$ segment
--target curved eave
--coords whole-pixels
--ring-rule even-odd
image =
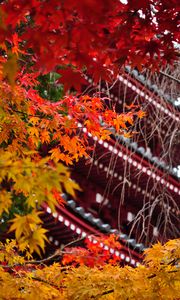
[[[73,240],[78,242],[85,238],[85,237],[91,239],[96,243],[96,236],[104,236],[104,234],[97,230],[92,226],[91,226],[76,216],[65,207],[59,206],[56,213],[52,213],[50,208],[44,204],[43,208],[44,212],[41,217],[44,222],[45,220],[45,226],[48,230],[49,239],[52,243],[53,241],[53,245],[56,249],[61,243],[66,244]],[[122,261],[131,265],[137,265],[141,261],[142,257],[140,254],[134,251],[123,245],[122,244],[120,252],[117,250],[106,246],[106,250],[116,253],[116,255],[119,255]]]

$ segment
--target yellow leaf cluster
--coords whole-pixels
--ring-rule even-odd
[[[46,237],[45,234],[48,231],[43,228],[40,225],[42,222],[39,216],[40,213],[34,211],[29,214],[24,216],[16,215],[12,222],[13,223],[10,228],[9,231],[15,231],[16,240],[19,245],[19,250],[23,251],[28,248],[28,249],[31,254],[34,250],[35,251],[40,255],[40,249],[44,250]]]
[[[0,244],[0,262],[4,262],[4,263],[9,265],[20,264],[24,264],[25,262],[25,257],[23,256],[18,255],[17,251],[16,253],[17,248],[17,244],[16,240],[6,240],[6,242],[4,245],[1,241]]]
[[[127,266],[123,268],[116,266],[107,265],[102,268],[89,268],[85,266],[81,266],[77,269],[71,269],[66,278],[67,294],[67,299],[78,299],[82,300],[89,299],[123,300],[132,299],[142,299],[147,300],[162,299],[169,299],[174,300],[179,299],[180,295],[180,239],[170,241],[163,246],[159,243],[146,251],[144,263],[136,268],[134,268]]]
[[[0,257],[1,263],[0,270],[1,292],[1,299],[5,300],[22,299],[39,299],[83,300],[95,299],[102,300],[155,300],[176,300],[180,298],[180,275],[179,262],[180,258],[179,254],[180,240],[173,240],[164,245],[159,244],[145,252],[145,258],[144,263],[135,268],[127,266],[123,267],[107,264],[102,267],[96,267],[90,268],[82,265],[78,267],[69,266],[65,268],[59,263],[55,263],[49,266],[44,266],[44,260],[40,261],[34,261],[20,258],[16,253],[14,260],[10,260],[10,254],[14,253],[15,242],[10,242],[6,245],[0,244]],[[152,254],[160,250],[160,258],[159,263]]]
[[[63,187],[70,195],[75,196],[75,189],[79,189],[79,187],[74,181],[70,179],[70,174],[67,168],[61,164],[53,164],[52,166],[48,163],[49,159],[47,158],[42,158],[35,162],[28,155],[22,159],[18,159],[16,155],[7,151],[0,151],[1,154],[0,159],[0,182],[8,179],[11,183],[11,192],[3,190],[0,195],[0,215],[3,211],[8,212],[11,206],[13,193],[20,197],[23,194],[26,198],[26,202],[29,209],[33,209],[33,212],[25,216],[16,215],[10,230],[15,231],[15,235],[21,250],[22,250],[29,246],[30,252],[36,251],[39,254],[39,248],[44,249],[46,237],[45,236],[46,230],[42,228],[39,225],[41,221],[36,211],[45,201],[54,212],[59,203],[55,194],[54,193],[54,189],[59,196],[63,191]]]

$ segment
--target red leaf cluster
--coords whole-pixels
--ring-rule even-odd
[[[11,41],[24,41],[21,45],[21,51],[27,52],[32,48],[34,56],[34,69],[44,73],[51,71],[56,69],[58,65],[67,67],[62,73],[61,82],[66,82],[65,87],[70,88],[69,81],[79,91],[82,80],[76,73],[87,67],[89,72],[97,82],[100,77],[107,79],[107,77],[118,72],[120,66],[127,62],[140,68],[143,66],[156,67],[160,64],[168,62],[176,58],[176,51],[173,43],[179,41],[178,19],[179,1],[177,0],[170,1],[164,0],[159,1],[145,0],[141,1],[133,0],[129,1],[125,5],[118,0],[114,0],[112,5],[112,0],[87,0],[81,1],[75,0],[54,0],[48,1],[32,0],[28,1],[24,0],[11,0],[5,1],[1,4],[1,14],[2,24],[0,30],[0,42],[3,42],[5,38]],[[18,37],[14,36],[15,32],[18,32]],[[77,70],[69,68],[73,65]]]
[[[86,238],[85,241],[85,248],[80,247],[66,248],[66,252],[64,255],[62,260],[62,264],[67,265],[67,264],[80,265],[85,265],[89,267],[100,266],[104,265],[106,263],[116,264],[120,261],[120,257],[116,255],[115,254],[115,250],[120,250],[121,246],[119,242],[118,241],[116,236],[112,234],[112,235],[107,236]],[[113,255],[110,251],[110,248],[114,250],[114,251]]]

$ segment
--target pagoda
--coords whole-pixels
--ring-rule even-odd
[[[178,105],[178,98],[179,80],[174,76],[178,74],[171,74],[169,69],[163,70],[156,76],[147,72],[141,73],[127,66],[111,85],[103,82],[96,86],[91,78],[86,76],[90,84],[89,88],[90,94],[99,92],[107,98],[107,106],[114,107],[119,114],[126,109],[126,105],[137,105],[146,112],[146,117],[136,121],[133,128],[138,133],[131,138],[126,138],[122,135],[117,135],[113,129],[110,140],[104,141],[90,134],[82,124],[78,124],[81,131],[87,134],[90,144],[94,149],[89,159],[81,159],[74,167],[72,171],[72,177],[80,186],[83,192],[78,192],[76,199],[64,194],[66,205],[58,208],[57,212],[51,213],[50,207],[44,206],[44,213],[42,217],[45,225],[49,231],[49,239],[54,250],[61,245],[74,241],[81,244],[85,237],[97,243],[96,236],[113,233],[117,235],[122,246],[121,251],[108,247],[102,243],[102,247],[121,258],[122,263],[129,264],[135,266],[140,263],[142,251],[153,243],[159,241],[164,242],[170,239],[179,237],[179,217],[180,183],[179,178],[180,152],[180,115]]]

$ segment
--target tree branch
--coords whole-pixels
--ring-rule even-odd
[[[33,278],[33,280],[41,282],[49,285],[59,290],[61,288],[67,288],[64,286],[59,286],[53,283],[43,279],[39,277],[31,277],[32,280]]]
[[[90,297],[93,299],[98,299],[98,298],[103,296],[114,292],[114,289],[110,289],[110,290],[105,291],[100,294],[99,294],[95,296]]]

